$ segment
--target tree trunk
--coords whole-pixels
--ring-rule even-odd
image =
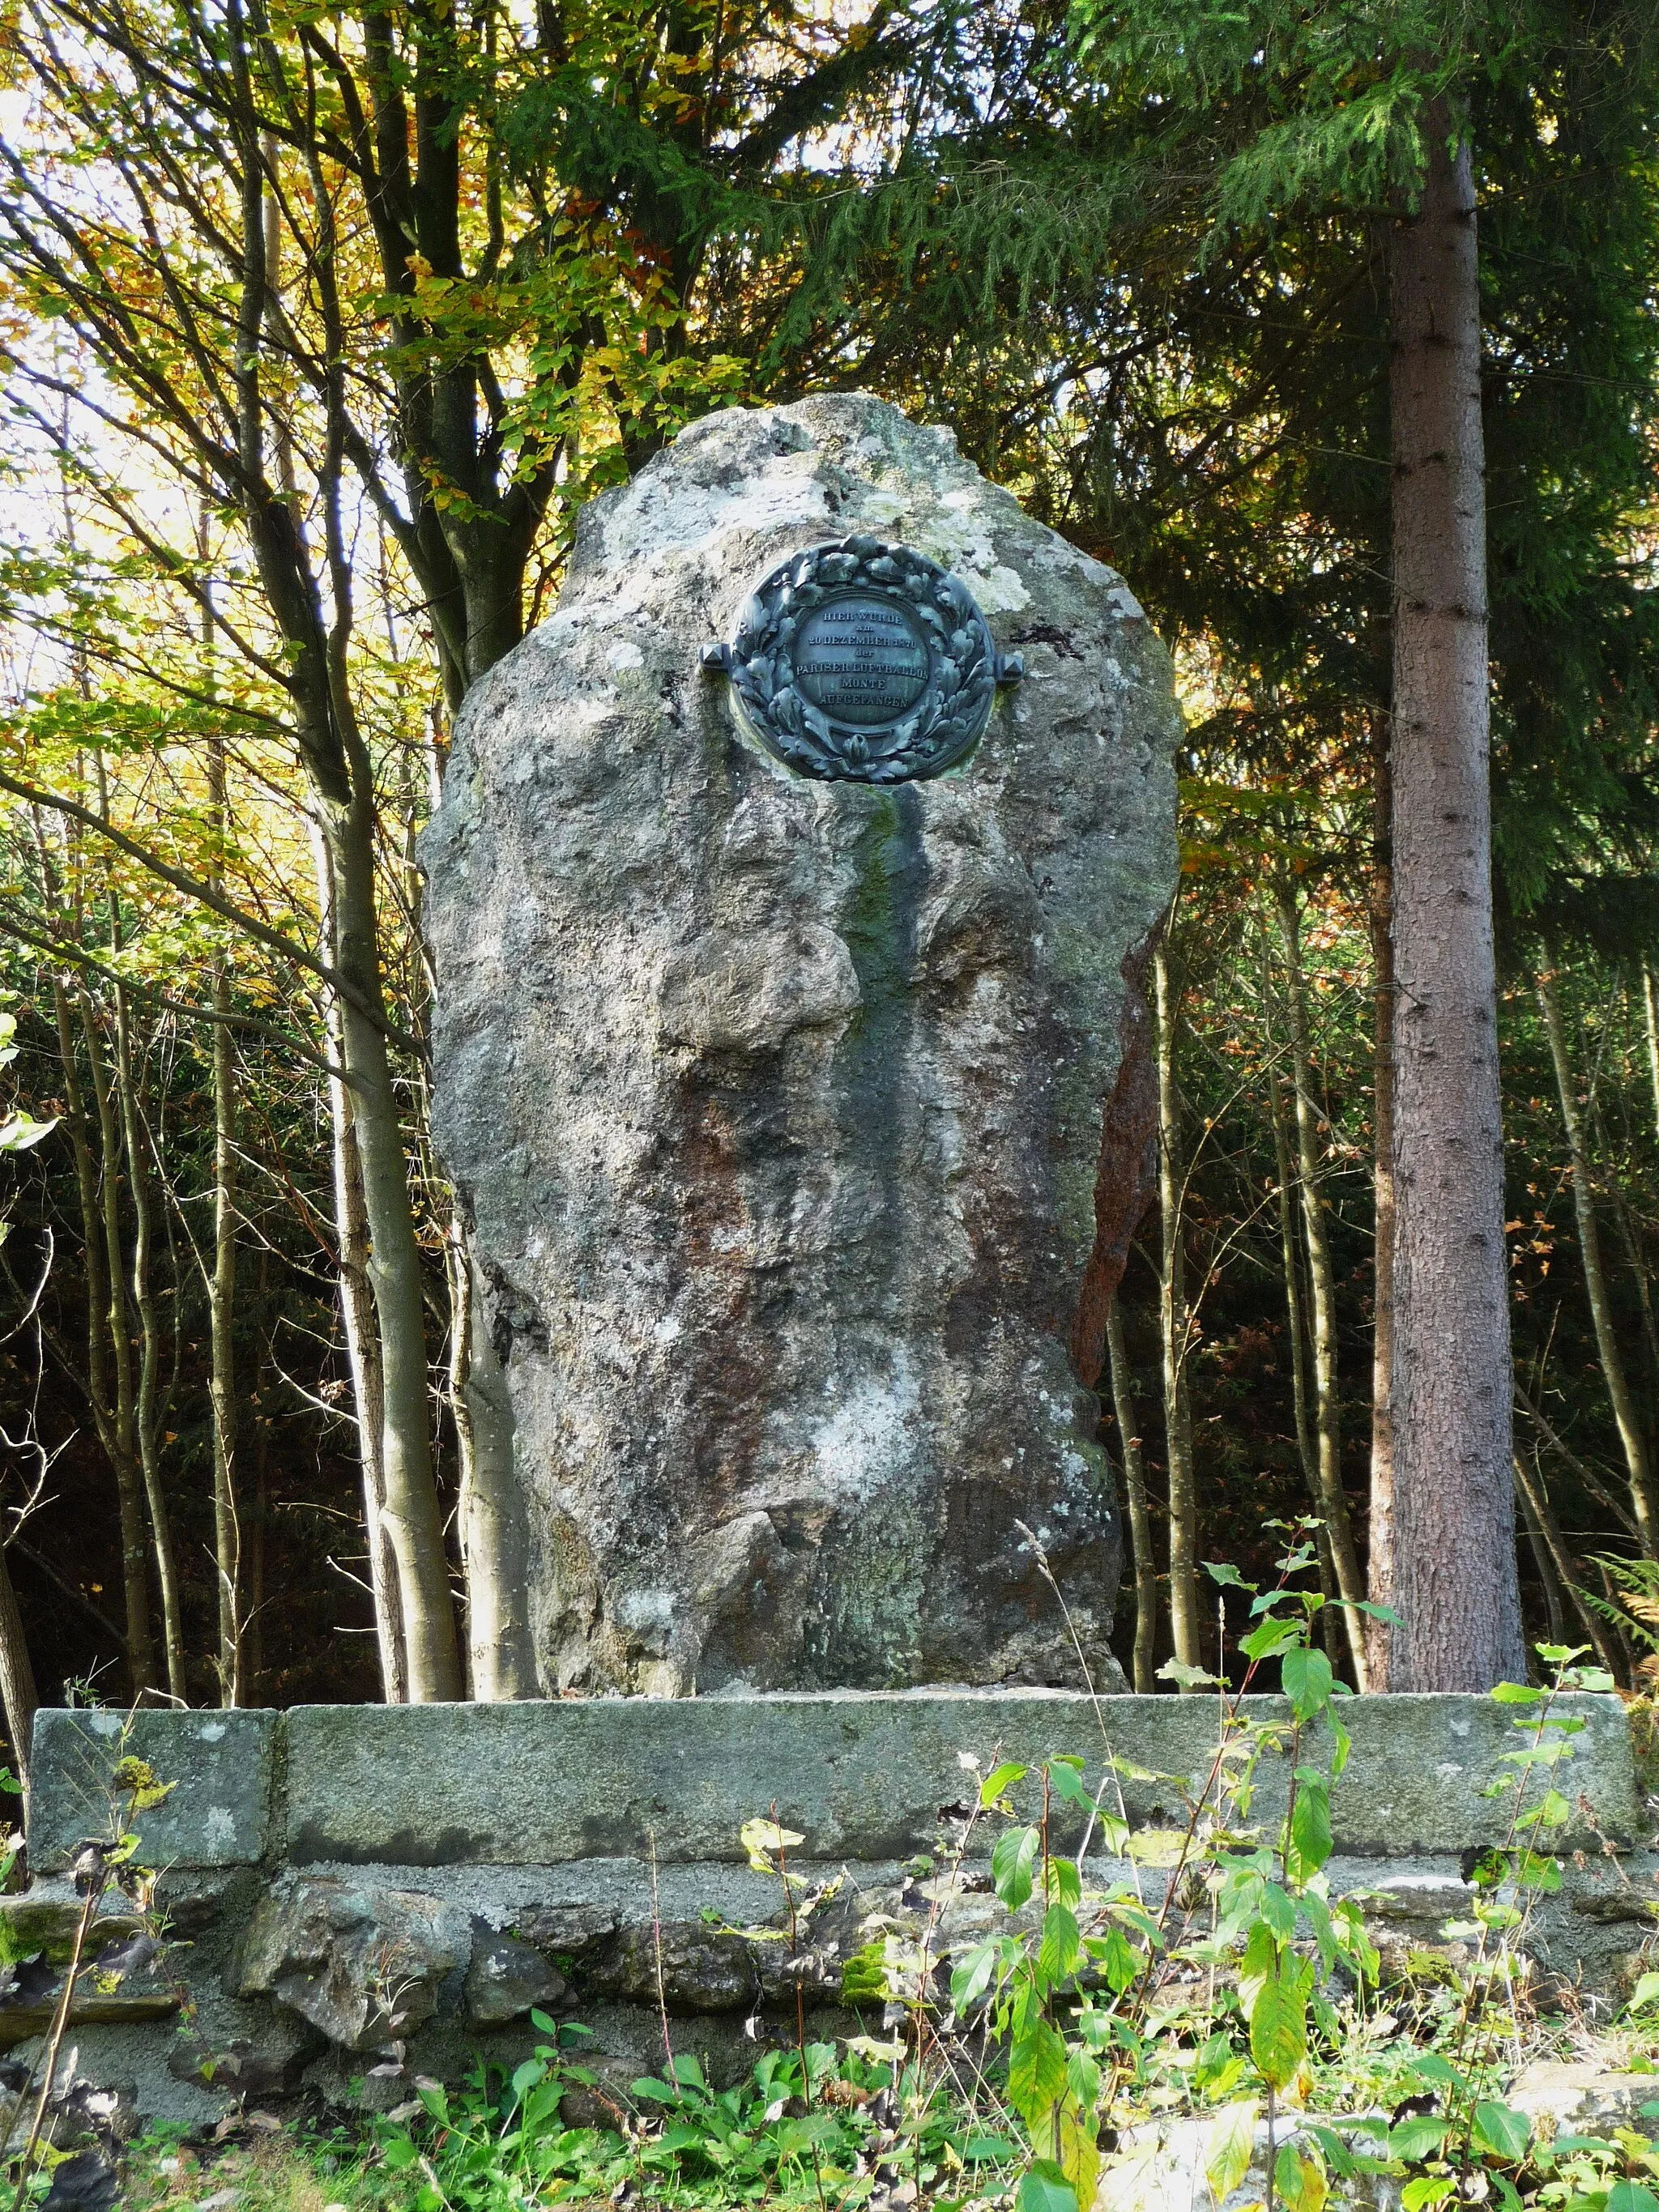
[[[1392,776],[1389,715],[1379,712],[1372,723],[1374,849],[1369,904],[1373,968],[1373,1319],[1370,1505],[1367,1536],[1368,1597],[1376,1606],[1392,1607],[1394,1464],[1391,1407],[1394,1318],[1395,1190],[1393,1169],[1395,982],[1393,944],[1392,843]],[[1389,1678],[1389,1621],[1367,1614],[1365,1623],[1368,1677],[1375,1686],[1385,1686]]]
[[[1286,1305],[1287,1340],[1291,1377],[1293,1419],[1297,1452],[1310,1504],[1318,1511],[1320,1502],[1319,1465],[1307,1389],[1304,1316],[1294,1222],[1294,1177],[1284,1103],[1277,1072],[1269,1068],[1267,1080],[1270,1119],[1274,1139],[1281,1261]],[[1322,1524],[1316,1531],[1321,1590],[1328,1603],[1322,1619],[1328,1656],[1337,1663],[1342,1631],[1334,1628],[1334,1614],[1328,1601],[1339,1594],[1328,1528]]]
[[[1106,1311],[1106,1333],[1113,1407],[1118,1427],[1135,1591],[1136,1609],[1132,1668],[1133,1688],[1139,1694],[1151,1694],[1154,1688],[1152,1665],[1157,1636],[1157,1575],[1146,1494],[1142,1446],[1133,1401],[1132,1372],[1127,1357],[1118,1299],[1115,1292]]]
[[[26,1820],[28,1809],[29,1768],[33,1720],[40,1701],[21,1619],[3,1547],[0,1547],[0,1706],[3,1707],[6,1728],[23,1791],[22,1808]]]
[[[169,1697],[179,1705],[187,1705],[180,1595],[167,1501],[160,1464],[161,1433],[165,1415],[160,1382],[161,1325],[154,1283],[154,1243],[148,1144],[137,1097],[126,993],[115,987],[115,1077],[134,1229],[131,1268],[132,1300],[139,1327],[139,1364],[133,1423],[161,1600],[163,1641]]]
[[[89,1080],[97,1116],[100,1174],[99,1197],[102,1247],[100,1272],[106,1297],[107,1338],[113,1386],[109,1448],[116,1476],[121,1538],[125,1626],[132,1696],[136,1703],[153,1686],[155,1679],[148,1584],[148,1547],[143,1486],[136,1444],[131,1342],[127,1325],[125,1277],[119,1206],[122,1157],[110,1078],[93,1008],[84,991],[78,995],[82,1031],[88,1054]]]
[[[1299,1192],[1313,1304],[1313,1368],[1319,1510],[1325,1521],[1337,1593],[1345,1601],[1342,1623],[1358,1690],[1367,1687],[1363,1617],[1353,1606],[1364,1594],[1342,1476],[1335,1281],[1320,1185],[1319,1118],[1312,1091],[1297,914],[1293,890],[1281,884],[1276,895],[1286,973],[1286,1000],[1296,1118]]]
[[[1173,1062],[1178,1000],[1172,989],[1166,948],[1161,942],[1154,955],[1159,1116],[1159,1191],[1162,1237],[1161,1325],[1169,1497],[1170,1611],[1175,1658],[1185,1667],[1200,1666],[1202,1622],[1198,1586],[1196,1486],[1187,1364],[1191,1325],[1184,1281],[1184,1191],[1181,1160],[1179,1097]]]
[[[1656,1498],[1644,1441],[1616,1334],[1610,1291],[1602,1260],[1589,1159],[1576,1100],[1555,974],[1547,946],[1536,988],[1550,1050],[1567,1142],[1581,1259],[1601,1367],[1626,1460],[1632,1508],[1646,1558],[1659,1558],[1659,1498]]]
[[[339,1045],[350,1089],[368,1240],[368,1268],[380,1346],[382,1398],[381,1522],[396,1562],[408,1698],[412,1703],[459,1700],[464,1696],[443,1526],[432,1459],[422,1265],[411,1213],[401,1117],[384,1033],[343,992],[339,998]],[[335,901],[334,961],[363,1003],[378,1003],[380,989],[371,793],[363,793],[330,817],[329,835]]]
[[[1449,109],[1437,100],[1425,116],[1428,155],[1419,210],[1395,223],[1391,240],[1390,383],[1394,468],[1393,874],[1395,992],[1394,1327],[1390,1404],[1394,1458],[1392,1601],[1400,1619],[1389,1639],[1389,1689],[1479,1692],[1525,1668],[1514,1544],[1512,1398],[1491,881],[1486,556],[1475,201],[1468,143],[1453,149]]]
[[[1529,1472],[1522,1456],[1517,1452],[1513,1462],[1514,1474],[1520,1487],[1530,1521],[1534,1523],[1557,1575],[1601,1663],[1614,1674],[1620,1671],[1620,1661],[1603,1622],[1579,1595],[1583,1571],[1569,1550],[1550,1502],[1547,1487],[1536,1466]]]
[[[339,1076],[329,1078],[336,1230],[342,1313],[362,1473],[365,1532],[385,1702],[409,1701],[397,1564],[384,1523],[383,1395],[379,1339],[368,1272],[369,1243],[352,1088]],[[331,926],[332,871],[326,845],[319,834],[315,851],[325,943]],[[337,1001],[329,1010],[329,1038],[336,1065],[343,1059]]]
[[[1659,1130],[1659,1006],[1656,1002],[1656,981],[1651,967],[1644,960],[1642,968],[1644,1017],[1649,1061],[1649,1069],[1655,1114],[1656,1128]]]
[[[1547,1641],[1559,1646],[1566,1641],[1561,1583],[1536,1511],[1521,1475],[1521,1465],[1518,1453],[1515,1462],[1518,1503],[1545,1603]]]
[[[537,1684],[528,1616],[528,1526],[514,1463],[513,1414],[506,1382],[487,1328],[478,1326],[482,1309],[462,1224],[453,1221],[447,1249],[453,1316],[451,1388],[461,1468],[459,1521],[465,1586],[470,1695],[478,1702],[500,1702],[536,1696]]]
[[[235,1480],[238,1419],[234,1338],[238,1246],[236,1217],[236,1155],[238,1108],[233,1040],[228,1021],[215,1025],[213,1038],[213,1085],[215,1125],[215,1252],[208,1288],[213,1449],[215,1539],[217,1589],[218,1663],[222,1704],[228,1708],[243,1703],[242,1538]],[[228,1013],[230,1000],[228,979],[222,960],[216,965],[212,990],[216,1012]],[[221,762],[220,797],[222,805],[222,765]]]

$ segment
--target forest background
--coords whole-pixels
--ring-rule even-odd
[[[1659,1652],[1659,984],[1656,471],[1659,467],[1659,33],[1591,0],[1515,8],[1050,6],[1034,0],[21,0],[0,27],[0,344],[9,376],[0,460],[0,981],[6,990],[0,1684],[15,1738],[35,1695],[261,1703],[531,1692],[526,1630],[499,1574],[511,1480],[460,1220],[427,1139],[428,994],[416,850],[465,692],[550,604],[579,507],[709,406],[869,388],[935,422],[1042,520],[1124,572],[1176,656],[1188,714],[1182,887],[1155,969],[1162,1174],[1115,1310],[1102,1401],[1131,1540],[1116,1640],[1137,1688],[1218,1663],[1226,1593],[1197,1581],[1194,1558],[1260,1570],[1280,1518],[1318,1513],[1328,1587],[1359,1593],[1387,1333],[1388,1134],[1390,683],[1389,240],[1408,214],[1439,98],[1473,144],[1480,227],[1497,901],[1521,1585],[1528,1632],[1592,1642],[1626,1684]],[[1334,1656],[1360,1680],[1364,1639],[1335,1628]]]

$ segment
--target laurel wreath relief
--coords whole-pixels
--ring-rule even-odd
[[[1000,656],[979,608],[964,586],[925,555],[864,534],[794,555],[766,577],[744,605],[732,642],[707,648],[704,666],[729,674],[743,721],[757,738],[786,765],[810,777],[885,784],[935,776],[965,758],[985,730],[998,683],[1016,680],[1024,672],[1018,658]],[[913,616],[927,643],[929,679],[911,708],[889,724],[857,728],[828,714],[796,687],[793,653],[798,630],[812,610],[857,589],[897,601]]]

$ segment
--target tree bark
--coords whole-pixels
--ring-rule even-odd
[[[131,1341],[127,1326],[125,1275],[119,1205],[122,1155],[110,1077],[92,1004],[82,989],[78,1001],[99,1134],[100,1188],[98,1194],[102,1247],[100,1272],[106,1298],[106,1327],[113,1387],[108,1448],[116,1476],[121,1539],[125,1627],[132,1697],[137,1703],[155,1680],[148,1581],[148,1546],[143,1485],[137,1449]]]
[[[1133,1383],[1118,1300],[1115,1293],[1107,1310],[1106,1332],[1113,1408],[1118,1427],[1137,1608],[1132,1663],[1132,1686],[1138,1694],[1151,1694],[1155,1688],[1152,1667],[1157,1636],[1157,1574],[1146,1493],[1143,1453],[1133,1400]]]
[[[1601,1364],[1626,1462],[1632,1504],[1644,1556],[1659,1559],[1659,1510],[1641,1428],[1617,1335],[1595,1213],[1590,1165],[1576,1099],[1555,973],[1547,946],[1536,984],[1566,1136],[1582,1265]]]
[[[335,1219],[342,1314],[362,1474],[365,1532],[384,1698],[388,1704],[409,1701],[398,1565],[384,1522],[385,1494],[383,1391],[379,1339],[368,1273],[369,1237],[356,1127],[353,1090],[341,1077],[330,1077]],[[325,940],[332,907],[332,869],[327,848],[319,833],[315,844],[319,903],[325,920]],[[343,1058],[337,1006],[330,1009],[329,1034],[337,1066]]]
[[[1616,1675],[1620,1670],[1620,1662],[1603,1622],[1580,1596],[1583,1571],[1569,1550],[1549,1499],[1547,1489],[1536,1466],[1529,1472],[1522,1454],[1516,1453],[1513,1464],[1515,1477],[1521,1490],[1529,1520],[1534,1524],[1561,1585],[1568,1597],[1601,1663]]]
[[[33,1720],[40,1702],[20,1612],[3,1546],[0,1546],[0,1706],[3,1707],[7,1731],[23,1792],[22,1808],[27,1820],[29,1790],[29,1767]]]
[[[1656,1129],[1659,1131],[1659,1004],[1656,1004],[1656,982],[1652,968],[1644,961],[1642,967],[1644,1018],[1649,1061],[1649,1071],[1655,1115]]]
[[[1181,1164],[1180,1108],[1174,1060],[1178,999],[1172,988],[1166,947],[1161,942],[1154,955],[1159,1122],[1159,1188],[1162,1244],[1160,1312],[1169,1500],[1170,1610],[1175,1658],[1184,1666],[1200,1666],[1202,1622],[1198,1586],[1196,1486],[1187,1363],[1192,1323],[1185,1291],[1183,1177]]]
[[[212,1042],[215,1134],[215,1251],[208,1289],[210,1334],[219,1674],[222,1704],[228,1708],[243,1703],[242,1536],[235,1480],[238,1419],[234,1335],[238,1251],[236,1206],[238,1104],[232,1033],[228,1021],[215,1025]],[[212,989],[215,1011],[228,1013],[231,990],[223,959],[216,964]],[[217,747],[216,806],[222,823],[224,795],[222,753]]]
[[[1287,1339],[1291,1370],[1295,1440],[1310,1503],[1317,1511],[1320,1499],[1319,1464],[1307,1389],[1304,1313],[1295,1231],[1294,1176],[1284,1103],[1277,1071],[1269,1069],[1267,1081],[1270,1120],[1274,1139],[1281,1265],[1285,1295]],[[1334,1665],[1340,1658],[1340,1629],[1332,1635],[1334,1615],[1328,1601],[1339,1593],[1327,1526],[1321,1524],[1316,1532],[1321,1591],[1328,1602],[1322,1621],[1327,1653]]]
[[[1389,1640],[1388,1688],[1482,1691],[1525,1668],[1514,1544],[1512,1402],[1491,878],[1486,588],[1475,199],[1468,141],[1456,142],[1445,102],[1434,102],[1425,118],[1427,159],[1419,209],[1395,223],[1391,240],[1390,384],[1394,470],[1393,866],[1395,986],[1394,1368],[1390,1399],[1395,1463],[1393,1602],[1400,1620]]]
[[[1362,1619],[1353,1604],[1365,1595],[1342,1476],[1335,1279],[1320,1189],[1321,1161],[1317,1111],[1312,1091],[1298,921],[1294,892],[1281,884],[1277,901],[1286,975],[1286,1012],[1289,1024],[1301,1208],[1313,1304],[1312,1339],[1318,1507],[1324,1520],[1337,1592],[1344,1601],[1343,1626],[1358,1690],[1366,1688],[1366,1656]]]
[[[465,1586],[470,1696],[478,1702],[501,1702],[535,1696],[538,1688],[528,1614],[528,1524],[514,1455],[514,1420],[506,1382],[487,1328],[478,1326],[483,1310],[461,1224],[453,1222],[447,1249],[453,1317],[451,1383],[461,1468],[459,1520]]]
[[[179,1705],[187,1705],[180,1591],[171,1531],[171,1517],[159,1460],[166,1407],[161,1391],[161,1325],[154,1283],[154,1227],[150,1206],[149,1159],[133,1066],[129,1011],[125,989],[115,987],[115,1077],[134,1230],[131,1264],[132,1301],[139,1328],[139,1361],[133,1423],[161,1601],[163,1643],[169,1697]]]
[[[1392,790],[1390,716],[1381,712],[1372,719],[1374,851],[1369,903],[1373,969],[1373,1314],[1370,1507],[1367,1536],[1368,1597],[1374,1605],[1392,1609],[1394,1530],[1394,1455],[1391,1403],[1393,1363],[1395,1209],[1393,1160],[1395,993],[1393,947]],[[1365,1618],[1368,1675],[1376,1686],[1386,1686],[1389,1679],[1389,1622],[1369,1614]]]
[[[464,1697],[442,1520],[432,1460],[422,1265],[411,1213],[401,1117],[383,1031],[342,994],[339,1025],[341,1055],[350,1085],[368,1244],[368,1267],[380,1346],[382,1398],[382,1522],[397,1567],[409,1701],[454,1701]],[[374,908],[372,791],[360,789],[331,823],[330,846],[336,897],[334,964],[365,995],[379,1000],[378,932]]]

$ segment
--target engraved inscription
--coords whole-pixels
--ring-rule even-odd
[[[928,683],[930,654],[921,625],[905,607],[891,599],[849,592],[813,611],[800,625],[793,650],[796,685],[815,706],[849,724],[870,728],[895,720],[917,703]]]

